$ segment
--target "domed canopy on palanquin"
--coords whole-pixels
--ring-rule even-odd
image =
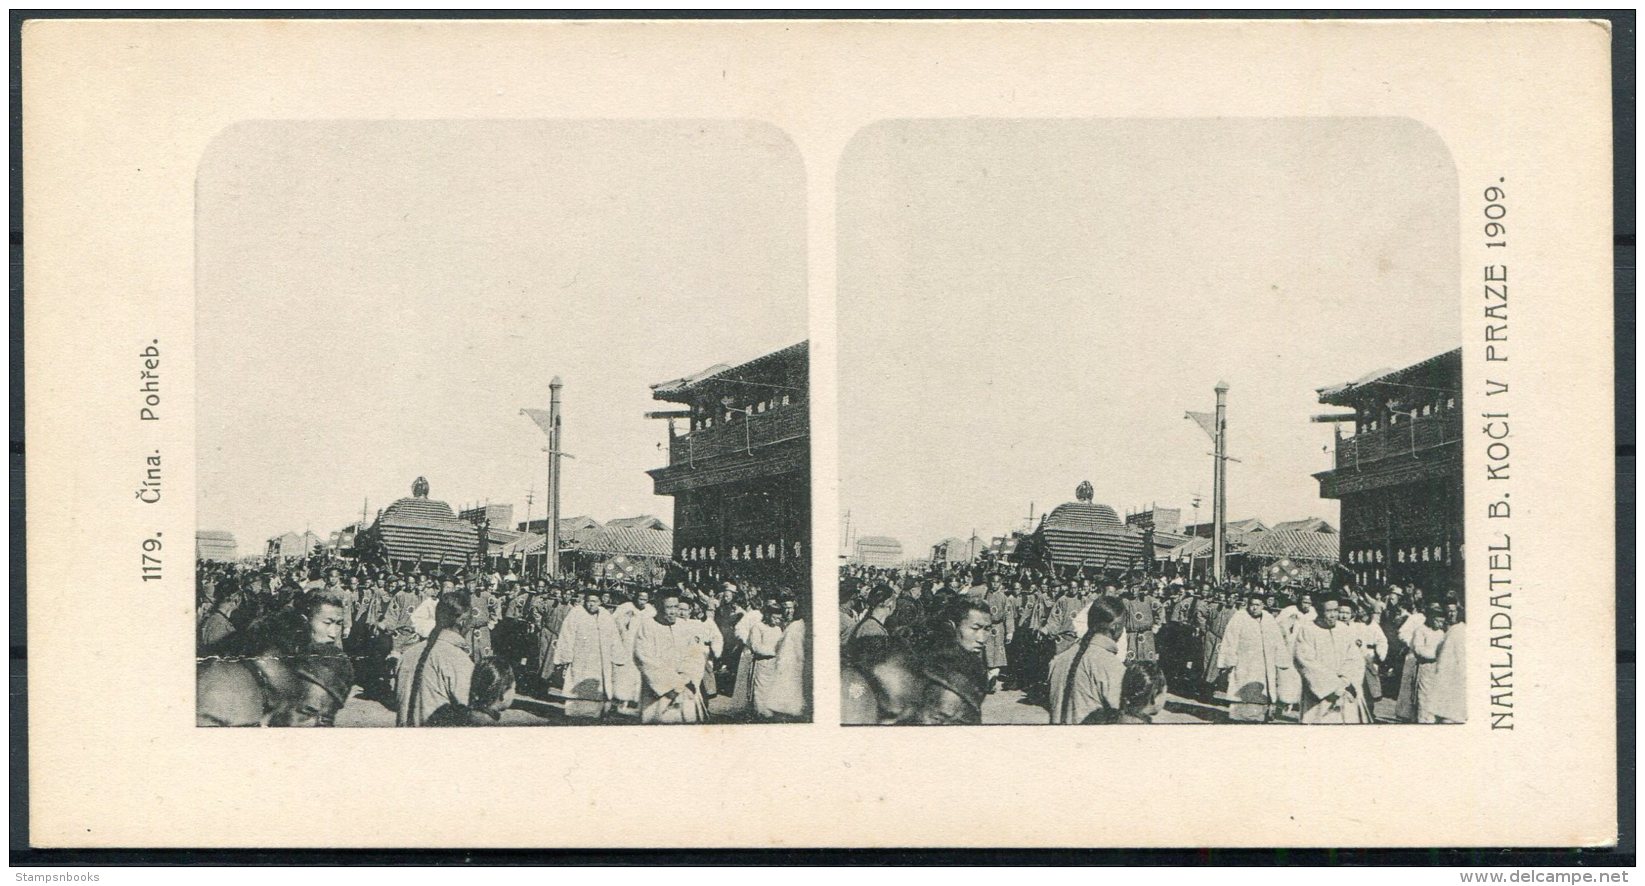
[[[1083,568],[1089,572],[1126,571],[1138,565],[1147,566],[1143,530],[1126,525],[1112,507],[1092,502],[1093,492],[1089,482],[1083,482],[1076,491],[1077,500],[1059,505],[1046,515],[1027,542],[1018,549],[1016,559],[1058,571]]]
[[[396,501],[383,510],[369,531],[382,556],[391,561],[422,561],[432,564],[459,564],[478,554],[479,546],[478,529],[473,524],[458,518],[449,503],[428,499],[428,482],[420,476],[413,485],[413,495]]]

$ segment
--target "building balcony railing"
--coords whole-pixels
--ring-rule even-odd
[[[723,456],[752,453],[758,455],[762,447],[806,437],[808,433],[808,411],[805,403],[798,403],[746,417],[741,416],[731,422],[675,436],[670,443],[670,467],[691,466]]]
[[[1449,411],[1400,422],[1388,427],[1363,433],[1339,440],[1335,454],[1335,465],[1338,470],[1366,467],[1389,458],[1408,458],[1438,446],[1459,441],[1462,434],[1462,419],[1459,411]]]

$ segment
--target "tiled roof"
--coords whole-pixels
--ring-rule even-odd
[[[512,557],[540,552],[544,547],[546,540],[544,536],[533,534],[524,534],[518,538],[504,544],[498,554],[504,557]]]
[[[1357,389],[1380,383],[1396,383],[1413,373],[1422,371],[1449,361],[1455,361],[1460,368],[1461,348],[1456,348],[1399,369],[1380,369],[1348,382],[1316,389],[1319,402],[1335,405],[1352,405],[1349,395]]]
[[[667,559],[672,556],[672,532],[662,530],[640,529],[607,526],[602,528],[577,531],[561,541],[565,549],[600,554],[616,554]]]
[[[1212,557],[1214,539],[1208,536],[1196,536],[1171,549],[1166,556],[1173,560],[1186,560]],[[1256,538],[1260,538],[1266,532],[1243,532],[1231,529],[1227,532],[1226,553],[1240,553],[1245,551]]]
[[[1259,518],[1248,518],[1240,520],[1226,522],[1226,528],[1229,533],[1238,532],[1256,532],[1265,531],[1269,528]],[[1207,537],[1213,532],[1213,523],[1207,523],[1192,524],[1182,529],[1183,534]]]
[[[792,357],[803,359],[808,352],[808,341],[803,341],[755,358],[744,363],[733,366],[717,364],[692,375],[655,384],[651,386],[655,399],[668,399],[723,374],[760,369],[766,364]]]
[[[1254,536],[1246,552],[1252,556],[1334,562],[1339,556],[1339,537],[1333,533],[1277,529]]]
[[[1083,502],[1068,502],[1053,509],[1046,517],[1043,526],[1070,529],[1094,529],[1100,527],[1121,527],[1125,525],[1113,508],[1106,505]]]
[[[1175,548],[1193,537],[1182,533],[1155,530],[1153,534],[1153,543],[1157,547]]]
[[[1277,523],[1272,527],[1274,531],[1292,530],[1318,532],[1335,532],[1334,527],[1322,518],[1309,517],[1302,519]]]
[[[605,525],[609,527],[668,530],[667,524],[658,517],[651,515],[641,515],[632,517],[618,518],[608,520]]]

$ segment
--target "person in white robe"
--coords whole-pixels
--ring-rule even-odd
[[[1365,669],[1364,641],[1346,617],[1348,610],[1339,608],[1336,600],[1326,599],[1319,605],[1319,619],[1300,626],[1297,637],[1295,663],[1302,679],[1302,705],[1301,722],[1311,724],[1354,724],[1370,722],[1370,714],[1363,696]]]
[[[1300,627],[1316,618],[1311,594],[1305,592],[1300,594],[1295,604],[1286,606],[1276,617],[1286,648],[1286,660],[1294,663],[1296,640]],[[1278,673],[1277,701],[1282,708],[1299,705],[1301,701],[1302,689],[1300,674],[1295,667],[1289,667]]]
[[[1423,623],[1412,632],[1410,643],[1416,662],[1415,693],[1416,723],[1436,723],[1433,703],[1438,691],[1440,674],[1439,665],[1440,650],[1446,638],[1446,627],[1444,610],[1437,604],[1431,604]]]
[[[1416,688],[1419,661],[1412,644],[1416,633],[1426,627],[1426,617],[1419,612],[1411,611],[1401,621],[1396,635],[1404,652],[1395,711],[1395,719],[1402,722],[1413,722],[1417,719]]]
[[[724,636],[711,617],[697,605],[689,622],[702,650],[703,662],[703,676],[701,685],[705,699],[714,697],[718,692],[715,672],[717,664],[724,652]]]
[[[770,678],[768,682],[756,685],[754,695],[755,711],[762,719],[796,721],[808,719],[809,714],[806,693],[808,683],[807,630],[806,621],[802,618],[795,618],[784,627],[774,648]]]
[[[1388,639],[1377,620],[1377,614],[1374,608],[1367,604],[1359,608],[1352,625],[1364,642],[1366,661],[1366,676],[1363,690],[1367,705],[1375,719],[1375,705],[1382,697],[1381,666],[1388,654]]]
[[[611,614],[617,626],[622,648],[613,664],[613,680],[611,694],[620,712],[631,716],[636,714],[641,694],[641,679],[634,660],[634,643],[639,625],[655,618],[656,610],[650,603],[649,591],[642,589],[635,592],[633,601],[625,601],[617,605]]]
[[[637,621],[634,631],[633,653],[635,665],[641,679],[640,709],[641,723],[701,723],[707,715],[701,691],[701,683],[707,658],[701,632],[684,614],[684,605],[676,594],[665,591],[659,598],[652,617]]]
[[[612,616],[601,606],[598,591],[584,591],[582,605],[567,613],[553,648],[553,664],[555,668],[564,668],[563,691],[566,695],[565,712],[567,716],[581,718],[599,717],[603,714],[612,695],[615,680],[614,665],[623,651],[621,634]]]
[[[1241,722],[1264,722],[1268,720],[1277,701],[1281,669],[1290,670],[1293,665],[1283,633],[1276,619],[1265,611],[1261,595],[1253,595],[1248,598],[1246,607],[1231,617],[1219,648],[1217,664],[1218,670],[1228,672],[1226,688],[1218,690],[1217,696],[1230,702],[1230,719]]]
[[[443,584],[443,590],[437,591],[432,584],[425,586],[423,598],[419,601],[409,615],[410,622],[419,637],[425,639],[431,634],[436,624],[437,599],[441,593],[448,593],[456,589],[454,583],[447,581]]]
[[[1437,723],[1466,723],[1466,661],[1465,657],[1466,643],[1465,624],[1460,610],[1455,622],[1446,629],[1444,639],[1438,650],[1437,670],[1427,707]]]
[[[761,700],[769,697],[777,682],[777,653],[784,631],[780,605],[769,600],[762,609],[750,612],[739,625],[738,631],[745,645],[744,666],[739,668],[736,695],[758,714]]]

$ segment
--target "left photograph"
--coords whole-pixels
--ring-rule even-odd
[[[206,150],[196,177],[196,698],[198,726],[417,727],[809,722],[812,716],[810,470],[804,168],[783,131],[756,121],[255,121],[228,127]]]

